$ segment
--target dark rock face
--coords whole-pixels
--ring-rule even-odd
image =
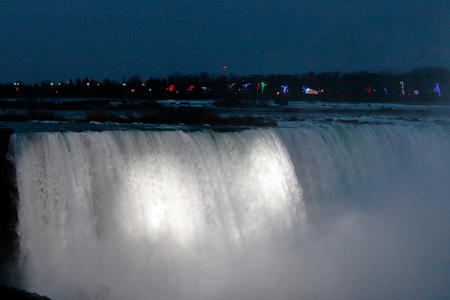
[[[43,296],[41,296],[35,293],[30,293],[24,290],[14,288],[5,286],[0,286],[0,299],[10,300],[51,300],[50,298]]]
[[[7,155],[10,137],[13,132],[11,129],[0,127],[0,299],[29,300],[51,300],[50,298],[9,286],[19,282],[17,270],[18,237],[16,232],[17,220],[17,205],[16,201],[17,191],[15,181],[15,177],[13,165],[8,160]]]
[[[13,167],[6,157],[8,149],[10,136],[14,132],[10,129],[6,128],[0,128],[0,284],[7,284],[16,281],[17,277],[15,265],[17,260],[16,256],[18,248],[16,228],[17,222],[17,210],[16,201],[15,201],[17,192],[15,186],[15,179]]]

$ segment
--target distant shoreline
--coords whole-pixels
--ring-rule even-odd
[[[39,83],[30,84],[19,81],[11,83],[0,84],[0,99],[34,99],[51,98],[118,99],[165,100],[171,99],[178,100],[207,99],[220,100],[223,105],[239,106],[242,101],[266,101],[273,100],[280,104],[290,101],[358,102],[380,102],[385,103],[402,102],[444,102],[449,101],[450,89],[450,71],[445,68],[435,67],[424,67],[400,74],[394,74],[386,72],[369,72],[363,71],[347,73],[333,72],[314,73],[314,72],[292,75],[275,74],[271,75],[257,75],[239,76],[231,74],[211,75],[203,72],[197,75],[187,75],[175,74],[165,78],[142,80],[138,75],[119,81],[105,79],[100,81],[92,78],[83,78],[64,80],[57,82],[46,80]]]

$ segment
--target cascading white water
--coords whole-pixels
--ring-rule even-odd
[[[418,298],[448,295],[446,283],[450,278],[450,259],[447,249],[450,243],[449,199],[450,191],[450,129],[436,125],[329,125],[287,129],[258,129],[236,132],[129,131],[42,133],[14,134],[11,139],[10,155],[16,167],[19,198],[19,236],[24,287],[55,299],[353,299]]]

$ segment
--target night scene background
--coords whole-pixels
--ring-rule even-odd
[[[339,1],[310,0],[306,1],[212,1],[86,1],[42,1],[4,0],[0,12],[0,83],[8,83],[20,80],[28,84],[45,80],[58,81],[87,77],[99,80],[107,79],[120,80],[136,75],[145,80],[151,77],[159,78],[178,72],[182,74],[196,74],[200,72],[219,73],[225,65],[230,73],[241,75],[258,74],[299,74],[312,71],[317,72],[387,71],[402,72],[418,67],[450,67],[450,2],[443,0],[421,1],[359,1],[355,0]]]
[[[53,299],[253,300],[296,299],[448,299],[450,295],[450,184],[450,1],[446,0],[249,1],[243,0],[92,1],[2,0],[0,14],[0,298]]]

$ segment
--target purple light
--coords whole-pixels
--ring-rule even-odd
[[[284,85],[280,86],[283,88],[283,93],[286,94],[287,93],[288,85]]]
[[[383,84],[383,90],[384,90],[386,95],[388,95],[387,89]]]
[[[436,86],[433,91],[437,93],[438,93],[439,96],[441,96],[440,88],[439,87],[439,83],[437,83]]]
[[[244,91],[248,91],[248,86],[252,84],[250,83],[245,83],[244,85],[243,83]]]

